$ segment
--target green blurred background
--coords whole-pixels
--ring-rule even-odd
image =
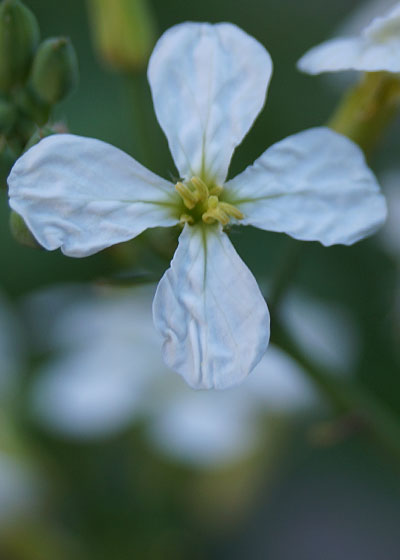
[[[46,487],[33,511],[0,528],[0,560],[173,558],[209,558],[295,560],[398,560],[400,547],[400,504],[399,463],[369,439],[367,431],[350,425],[341,430],[339,417],[320,404],[303,413],[267,427],[274,434],[256,454],[221,468],[204,470],[160,457],[146,443],[137,424],[99,441],[79,442],[51,434],[36,424],[28,413],[29,387],[45,357],[29,345],[29,330],[20,343],[28,354],[17,395],[3,406],[4,436],[0,427],[0,446],[11,450],[33,467]],[[399,294],[399,259],[388,252],[379,236],[350,247],[324,248],[315,243],[301,244],[284,236],[247,228],[231,232],[234,245],[267,293],[294,247],[304,245],[293,282],[297,289],[317,299],[345,309],[355,323],[360,342],[361,353],[352,373],[400,419],[399,330],[396,304]],[[334,78],[304,76],[297,71],[294,63],[309,48],[330,36],[351,11],[364,3],[354,0],[323,2],[319,0],[202,0],[150,0],[158,36],[171,25],[187,20],[236,23],[268,48],[274,62],[274,73],[266,105],[257,122],[235,154],[230,172],[232,176],[249,164],[271,144],[292,133],[327,122],[342,93]],[[176,173],[166,142],[154,116],[144,69],[130,76],[108,69],[94,53],[85,3],[80,0],[26,0],[40,22],[42,37],[65,35],[71,38],[79,56],[80,88],[58,108],[57,118],[64,120],[71,132],[104,140],[122,148],[165,178]],[[157,280],[165,269],[176,239],[176,232],[161,238],[155,233],[81,261],[21,246],[9,234],[7,199],[0,193],[0,273],[2,293],[16,315],[21,317],[21,305],[33,291],[61,283],[129,284],[142,275]],[[379,177],[398,166],[399,123],[394,123],[370,160]],[[315,437],[327,421],[335,437]]]

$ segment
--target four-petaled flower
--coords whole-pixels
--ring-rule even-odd
[[[298,62],[299,69],[310,74],[318,74],[324,72],[332,72],[346,70],[355,70],[368,72],[385,71],[396,73],[400,72],[400,4],[396,4],[385,16],[376,18],[356,37],[331,39],[313,48],[304,55]]]
[[[11,207],[23,217],[39,242],[49,250],[60,248],[68,256],[83,257],[136,236],[149,227],[183,225],[177,250],[169,268],[159,283],[153,305],[154,323],[163,338],[163,353],[166,363],[195,388],[224,388],[240,382],[259,362],[267,347],[269,339],[269,311],[255,279],[237,254],[223,228],[229,223],[250,225],[266,230],[284,232],[300,240],[317,240],[326,245],[338,243],[350,244],[373,232],[384,220],[386,212],[385,202],[359,148],[349,140],[326,128],[311,129],[285,139],[264,152],[255,163],[233,179],[225,182],[233,150],[243,139],[263,105],[272,71],[271,59],[264,46],[232,24],[183,23],[172,28],[161,37],[151,57],[148,73],[157,117],[168,139],[171,151],[182,180],[175,185],[153,174],[123,152],[98,140],[60,134],[46,138],[30,150],[16,163],[9,177]]]

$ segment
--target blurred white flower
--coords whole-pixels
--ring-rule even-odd
[[[333,72],[347,70],[353,70],[369,72],[384,71],[396,73],[400,72],[400,4],[396,3],[389,12],[382,16],[376,18],[356,36],[348,38],[331,39],[309,50],[298,62],[298,68],[304,72],[311,74],[318,74],[322,72]]]
[[[268,149],[252,165],[232,180],[226,181],[232,153],[247,133],[264,104],[272,70],[272,63],[266,48],[233,24],[184,23],[171,28],[159,40],[150,59],[148,74],[157,117],[165,133],[181,179],[175,185],[153,174],[120,150],[97,140],[62,134],[47,137],[19,158],[9,177],[10,204],[24,219],[41,245],[50,250],[61,248],[66,255],[82,257],[135,237],[148,228],[184,225],[171,266],[160,281],[153,303],[154,324],[163,337],[163,353],[166,364],[183,376],[193,388],[226,388],[242,381],[261,360],[269,342],[269,312],[255,279],[240,258],[223,229],[230,222],[288,234],[300,240],[317,240],[325,245],[353,243],[374,232],[385,220],[386,208],[375,178],[366,165],[362,152],[352,141],[326,128],[314,128],[289,137]]]
[[[362,33],[363,29],[369,25],[371,21],[390,11],[398,2],[398,0],[367,0],[356,6],[356,7],[337,29],[337,36],[349,37],[358,35]]]
[[[351,317],[345,308],[333,303],[318,301],[302,293],[290,292],[282,303],[281,314],[286,327],[306,354],[312,356],[313,360],[322,367],[331,368],[337,372],[350,373],[353,369],[359,356],[360,346],[359,336]]]
[[[264,417],[273,415],[282,416],[304,411],[319,401],[306,375],[295,361],[272,345],[252,374],[240,388],[232,388],[224,392],[194,392],[166,368],[162,360],[156,333],[153,328],[150,306],[154,285],[123,290],[109,289],[100,292],[72,290],[73,298],[67,288],[41,292],[30,298],[26,309],[40,349],[53,350],[51,358],[39,370],[32,388],[31,404],[34,417],[46,429],[68,438],[91,439],[108,437],[139,421],[147,438],[160,452],[174,459],[206,468],[238,460],[259,449],[265,440]],[[320,318],[315,329],[332,331],[336,315],[328,313],[325,324]],[[310,351],[318,353],[321,336],[312,338]],[[327,334],[323,345],[327,356],[335,355],[329,348],[329,338]],[[310,310],[316,303],[310,303],[307,312],[312,319],[319,314]],[[56,299],[58,307],[57,314],[52,312]],[[293,336],[298,337],[298,326],[294,326]],[[339,330],[346,340],[347,330]]]
[[[142,287],[135,290],[102,292],[100,296],[86,289],[76,289],[72,290],[60,288],[39,293],[31,298],[27,307],[33,325],[31,331],[36,334],[36,342],[42,350],[55,351],[55,355],[43,367],[35,384],[33,396],[33,405],[37,415],[56,431],[79,437],[103,437],[121,429],[142,414],[146,393],[155,375],[166,371],[158,349],[159,343],[158,334],[154,331],[149,304],[154,288]],[[54,315],[54,305],[58,305],[58,312]]]

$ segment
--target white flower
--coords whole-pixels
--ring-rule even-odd
[[[351,244],[371,233],[385,220],[386,208],[374,176],[366,165],[362,153],[354,143],[326,128],[311,129],[287,138],[266,151],[255,163],[233,179],[225,182],[233,151],[246,134],[263,105],[272,70],[269,54],[256,40],[232,24],[185,23],[171,28],[161,37],[151,57],[148,74],[157,117],[167,137],[181,180],[175,185],[153,174],[123,152],[100,141],[69,135],[58,135],[44,139],[19,159],[9,177],[11,207],[21,214],[41,245],[50,250],[60,248],[67,255],[82,257],[136,236],[147,228],[184,224],[178,247],[170,267],[160,281],[153,304],[154,323],[163,338],[163,355],[168,366],[177,371],[195,388],[224,388],[242,381],[261,359],[269,341],[269,312],[255,279],[235,251],[223,229],[228,223],[250,225],[266,230],[284,232],[298,239],[319,241],[325,245],[337,243]]]
[[[400,5],[398,2],[385,16],[376,18],[356,36],[348,38],[331,39],[313,48],[304,55],[298,62],[299,69],[310,74],[317,74],[323,72],[332,72],[346,70],[353,70],[369,72],[384,71],[396,73],[400,72]]]

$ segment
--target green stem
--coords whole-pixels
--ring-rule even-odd
[[[274,312],[274,323],[272,331],[273,341],[301,364],[317,388],[341,414],[354,414],[368,430],[370,435],[400,461],[400,422],[396,415],[389,410],[372,394],[354,382],[345,381],[338,375],[323,372],[301,351],[277,319]],[[397,75],[381,72],[365,74],[361,82],[349,91],[345,96],[328,124],[335,131],[345,135],[357,143],[368,156],[378,142],[384,130],[391,121],[400,107],[400,80]],[[300,261],[301,249],[297,244],[292,246],[284,261],[271,291],[272,309],[276,311],[296,272]]]
[[[332,372],[325,372],[318,368],[299,348],[285,328],[275,318],[272,332],[273,336],[272,341],[296,360],[305,370],[319,391],[333,406],[339,413],[344,414],[348,413],[360,420],[360,424],[366,428],[373,439],[393,455],[400,462],[400,424],[397,416],[376,399],[373,395],[354,381],[345,380],[339,374]]]

